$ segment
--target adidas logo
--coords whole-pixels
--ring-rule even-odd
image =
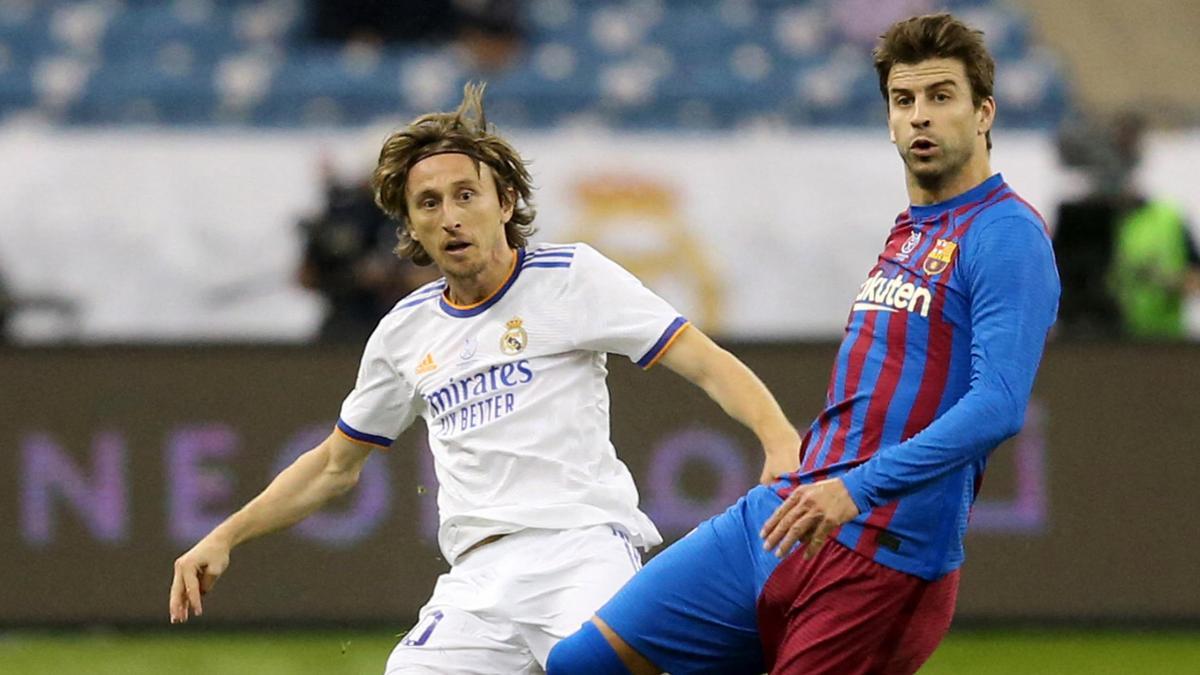
[[[436,370],[438,367],[433,357],[432,353],[427,353],[416,369],[416,373],[419,375]]]

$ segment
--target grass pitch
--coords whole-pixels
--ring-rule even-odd
[[[159,633],[76,632],[72,633],[0,632],[0,672],[25,675],[75,674],[90,675],[241,675],[299,675],[380,674],[397,638],[384,632],[338,631],[269,633],[196,631],[189,634],[186,628]],[[1062,631],[1026,632],[959,631],[951,634],[920,673],[927,675],[1195,675],[1200,673],[1200,632],[1152,632],[1146,633]]]

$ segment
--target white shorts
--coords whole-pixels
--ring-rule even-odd
[[[641,567],[641,557],[623,532],[606,525],[568,530],[522,530],[465,554],[449,572],[440,576],[429,602],[421,609],[417,624],[407,633],[388,659],[385,675],[440,674],[514,675],[543,673],[547,655],[556,642],[573,633]]]

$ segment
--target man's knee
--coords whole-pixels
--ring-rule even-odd
[[[630,671],[623,663],[617,653],[593,622],[587,621],[580,629],[557,644],[550,652],[546,666],[547,675],[630,675]]]

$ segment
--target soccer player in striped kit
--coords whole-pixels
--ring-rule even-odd
[[[605,673],[794,673],[799,674],[914,673],[931,654],[951,624],[969,514],[991,450],[1019,431],[1047,334],[1056,314],[1059,285],[1048,234],[1040,215],[990,169],[994,64],[978,32],[943,14],[911,18],[891,26],[875,48],[875,64],[887,106],[891,138],[903,160],[911,206],[898,217],[854,301],[828,389],[826,407],[812,423],[801,447],[801,470],[783,475],[771,487],[758,487],[653,560],[582,628],[551,651],[549,675]]]

